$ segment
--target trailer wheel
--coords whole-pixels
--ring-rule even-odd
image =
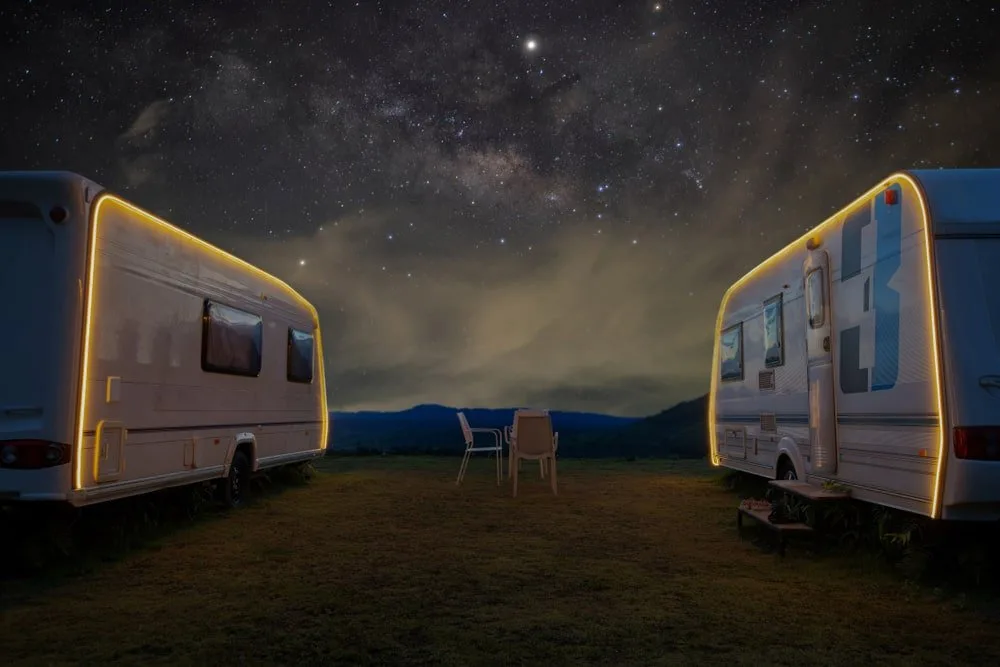
[[[779,467],[777,479],[781,480],[794,481],[798,480],[797,475],[794,467],[788,459],[782,461]]]
[[[227,507],[235,509],[243,505],[249,491],[250,473],[250,465],[248,459],[242,451],[237,451],[234,455],[224,487],[224,502]]]

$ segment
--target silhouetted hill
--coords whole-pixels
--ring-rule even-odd
[[[332,448],[334,452],[362,451],[369,450],[404,453],[461,453],[464,449],[464,441],[457,415],[458,410],[463,410],[472,428],[494,428],[502,430],[504,426],[512,424],[514,409],[456,408],[438,405],[420,405],[406,410],[395,412],[368,411],[360,412],[332,412]],[[553,427],[560,435],[560,449],[576,439],[615,431],[640,419],[579,412],[552,411]],[[491,435],[476,433],[477,444],[490,443]]]
[[[701,397],[645,418],[630,418],[582,412],[552,411],[553,427],[559,432],[560,457],[704,457],[707,450],[705,431],[706,397]],[[332,424],[331,453],[409,453],[460,454],[465,446],[457,416],[458,408],[432,404],[418,406],[402,411],[331,412]],[[472,428],[502,428],[512,423],[514,409],[462,408]],[[477,444],[490,442],[491,434],[476,434]]]
[[[707,426],[707,394],[697,398],[680,403],[668,409],[625,426],[611,433],[601,434],[588,443],[580,443],[584,452],[581,456],[602,456],[604,452],[615,452],[614,456],[661,458],[701,458],[707,456],[708,449]],[[588,453],[592,447],[593,453]]]

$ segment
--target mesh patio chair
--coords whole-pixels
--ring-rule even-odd
[[[460,484],[464,477],[467,470],[469,458],[473,452],[494,452],[496,457],[496,474],[497,486],[501,482],[502,454],[502,434],[499,429],[481,428],[471,428],[463,412],[459,411],[457,415],[463,432],[466,446],[456,484]],[[494,445],[475,447],[474,437],[475,433],[491,433],[494,437]]]

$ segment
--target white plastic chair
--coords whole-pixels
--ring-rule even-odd
[[[557,434],[553,432],[551,418],[547,411],[527,410],[519,410],[515,413],[512,431],[512,445],[513,497],[517,496],[520,459],[534,459],[547,464],[542,466],[542,476],[544,477],[547,468],[552,493],[557,496],[557,477],[556,464]]]
[[[512,466],[514,458],[513,448],[515,439],[514,435],[516,423],[516,418],[517,414],[531,415],[534,414],[550,414],[548,409],[535,410],[524,408],[515,410],[515,424],[505,426],[503,432],[504,441],[508,444],[508,461],[507,478],[510,479],[512,475]],[[539,459],[540,473],[541,478],[545,479],[547,459]],[[557,452],[558,446],[558,432],[554,432],[554,447]]]
[[[463,412],[459,411],[457,415],[464,435],[466,446],[456,484],[460,484],[464,478],[471,452],[494,452],[496,456],[496,478],[498,487],[501,481],[502,437],[500,429],[480,428],[471,428]],[[474,433],[491,433],[494,437],[495,444],[489,447],[483,446],[478,447],[474,446]]]

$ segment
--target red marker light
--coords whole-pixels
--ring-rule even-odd
[[[885,203],[890,206],[896,204],[898,200],[898,191],[893,189],[889,189],[885,191]]]

